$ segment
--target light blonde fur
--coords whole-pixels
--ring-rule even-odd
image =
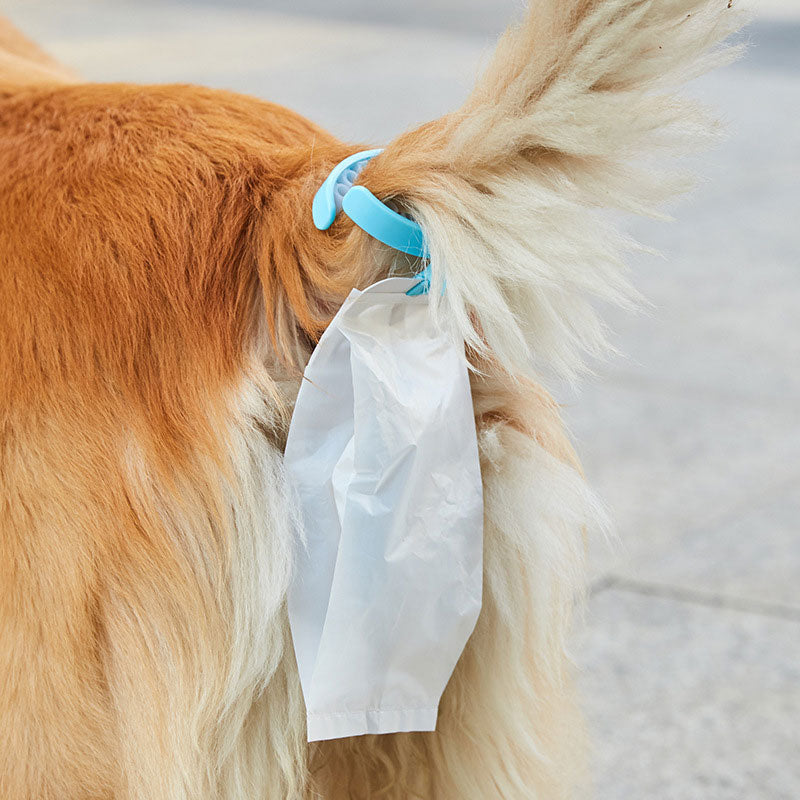
[[[438,317],[480,353],[489,353],[511,372],[529,371],[532,358],[564,375],[574,376],[585,354],[601,355],[607,343],[592,300],[628,304],[637,297],[627,280],[623,254],[635,244],[619,233],[601,208],[660,217],[663,204],[691,186],[691,178],[664,161],[707,143],[718,126],[705,110],[677,92],[687,80],[736,57],[740,48],[717,46],[744,21],[726,0],[604,0],[600,2],[534,0],[523,22],[509,30],[501,40],[491,63],[463,108],[448,117],[397,139],[386,151],[385,166],[376,162],[372,170],[394,169],[415,182],[393,189],[404,205],[422,224],[432,253],[433,291]]]
[[[305,744],[304,711],[284,608],[298,525],[283,475],[282,450],[301,371],[320,333],[349,290],[408,267],[341,216],[327,233],[313,230],[310,199],[333,164],[354,150],[287,110],[249,98],[196,88],[82,84],[5,24],[0,30],[0,372],[0,574],[0,796],[5,800],[374,800],[562,799],[585,792],[585,737],[571,681],[567,642],[572,614],[584,586],[584,538],[605,523],[559,420],[558,406],[531,377],[545,366],[569,376],[605,343],[591,300],[629,301],[621,254],[629,244],[598,211],[606,207],[647,214],[686,185],[684,178],[652,170],[647,154],[676,153],[709,137],[705,114],[673,92],[678,83],[734,55],[716,45],[742,21],[722,0],[538,0],[501,41],[493,61],[463,109],[398,138],[364,170],[359,181],[420,219],[432,253],[434,314],[468,345],[485,493],[485,606],[442,700],[437,731]]]

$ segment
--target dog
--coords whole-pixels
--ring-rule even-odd
[[[395,138],[357,180],[421,224],[432,256],[431,314],[467,347],[485,490],[484,599],[480,618],[442,698],[436,732],[365,736],[306,744],[304,708],[285,611],[297,530],[281,456],[306,359],[348,293],[387,276],[419,270],[340,215],[328,232],[315,229],[310,216],[312,197],[335,163],[365,146],[343,143],[299,115],[259,99],[197,87],[85,83],[5,22],[0,23],[0,769],[3,800],[397,799],[569,798],[586,793],[586,741],[567,646],[572,617],[584,586],[585,536],[603,522],[545,381],[579,374],[584,356],[603,352],[606,338],[592,301],[636,302],[622,260],[629,245],[602,209],[651,214],[688,184],[647,160],[652,151],[681,153],[714,128],[705,112],[675,92],[686,79],[734,57],[737,49],[720,45],[743,21],[727,0],[537,0],[499,42],[494,58],[461,109]]]

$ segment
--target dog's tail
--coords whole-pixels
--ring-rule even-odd
[[[609,208],[655,216],[663,202],[688,188],[687,178],[647,162],[654,156],[680,154],[711,138],[716,127],[705,111],[675,91],[689,79],[735,57],[739,48],[719,44],[745,22],[728,0],[534,0],[524,20],[505,33],[488,68],[461,110],[399,137],[362,174],[361,180],[379,197],[392,199],[415,217],[424,229],[432,258],[432,301],[437,312],[476,350],[514,372],[526,369],[532,355],[564,375],[574,375],[585,354],[604,350],[604,329],[592,306],[592,298],[625,303],[635,299],[620,258],[630,244],[599,210]]]

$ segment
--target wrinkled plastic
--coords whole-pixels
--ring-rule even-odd
[[[302,512],[304,544],[298,546],[295,576],[289,594],[289,617],[306,708],[308,741],[372,733],[435,730],[439,699],[477,619],[481,603],[482,563],[482,490],[473,410],[463,346],[437,330],[428,312],[428,297],[405,295],[418,281],[394,278],[351,293],[320,340],[305,371],[290,428],[285,457],[286,468]]]

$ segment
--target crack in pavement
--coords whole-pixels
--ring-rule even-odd
[[[609,574],[594,581],[590,587],[589,596],[593,597],[609,589],[613,589],[643,596],[662,598],[691,604],[755,614],[796,622],[800,622],[800,608],[784,604],[747,599],[683,587],[637,580]]]

